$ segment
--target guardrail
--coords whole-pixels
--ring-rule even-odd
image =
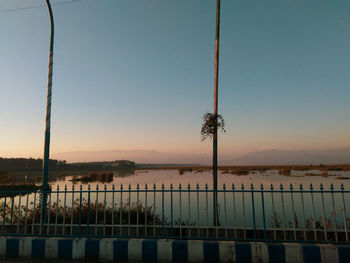
[[[224,184],[218,191],[219,223],[216,227],[213,223],[213,190],[206,185],[202,188],[197,184],[194,188],[190,185],[173,187],[173,185],[149,186],[147,184],[143,187],[129,185],[125,188],[122,184],[118,189],[113,185],[109,190],[105,184],[101,190],[98,185],[93,190],[89,185],[60,189],[51,190],[45,193],[35,190],[0,191],[0,236],[58,236],[81,237],[124,237],[233,240],[259,241],[341,243],[349,242],[350,219],[347,215],[350,199],[350,191],[345,190],[343,184],[336,190],[332,183],[327,191],[322,184],[317,190],[311,185],[306,188],[302,185],[289,185],[287,188],[280,184],[277,188],[272,185],[255,187],[241,185],[237,187],[233,184],[229,187]],[[42,204],[43,193],[48,196],[45,210]]]

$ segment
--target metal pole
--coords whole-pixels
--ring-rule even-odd
[[[218,85],[219,63],[219,48],[220,14],[220,0],[217,0],[216,19],[216,29],[215,52],[215,65],[214,88],[214,115],[217,119],[218,110]],[[217,147],[218,149],[217,140],[218,136],[217,129],[217,120],[216,118],[213,136],[213,191],[214,189],[213,196],[214,225],[218,226],[218,213],[217,190]]]
[[[50,148],[50,140],[51,118],[51,109],[52,87],[52,82],[53,60],[54,34],[54,24],[53,15],[50,3],[50,0],[46,0],[46,4],[48,9],[50,20],[50,45],[49,54],[48,71],[47,94],[46,117],[45,137],[44,146],[44,157],[43,161],[42,180],[42,190],[43,194],[42,199],[42,206],[44,218],[45,219],[46,211],[47,198],[48,190],[49,192],[48,179],[49,158]]]

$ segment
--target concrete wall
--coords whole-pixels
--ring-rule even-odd
[[[235,262],[239,263],[244,262],[275,263],[296,263],[300,262],[307,263],[341,263],[350,262],[350,244],[346,246],[286,243],[280,244],[227,242],[223,241],[200,241],[192,240],[188,241],[176,240],[127,239],[93,239],[45,238],[8,238],[2,237],[0,240],[0,256],[3,258],[60,259],[89,260],[95,261],[100,260],[106,261],[133,262]]]

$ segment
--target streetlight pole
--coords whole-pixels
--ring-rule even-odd
[[[216,29],[215,52],[215,65],[214,88],[214,115],[216,119],[214,128],[213,139],[213,194],[213,198],[214,220],[214,225],[217,226],[218,224],[218,211],[217,188],[217,159],[218,145],[217,141],[218,137],[217,117],[218,111],[218,86],[219,64],[219,44],[220,22],[220,0],[217,0],[216,17]]]
[[[47,196],[49,190],[48,181],[49,158],[50,152],[50,141],[51,119],[51,111],[52,89],[52,85],[53,63],[53,58],[54,36],[54,22],[52,10],[50,0],[46,0],[46,3],[48,10],[50,21],[50,37],[49,56],[48,69],[47,92],[46,117],[45,135],[44,144],[44,156],[43,160],[42,181],[42,200],[43,218],[45,219],[46,212]]]

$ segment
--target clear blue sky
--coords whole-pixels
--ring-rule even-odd
[[[56,26],[54,60],[52,121],[52,153],[79,150],[138,149],[205,154],[210,152],[211,142],[200,143],[201,115],[213,109],[215,14],[216,0],[85,0],[80,2],[53,6]],[[224,115],[228,133],[220,137],[219,149],[222,153],[237,155],[245,152],[271,148],[288,149],[304,149],[335,148],[350,145],[350,0],[222,0],[219,94],[219,113]],[[49,30],[48,15],[45,7],[9,12],[1,11],[43,4],[45,0],[0,0],[0,127],[0,156],[42,156],[45,109]],[[53,0],[53,4],[64,0]]]

